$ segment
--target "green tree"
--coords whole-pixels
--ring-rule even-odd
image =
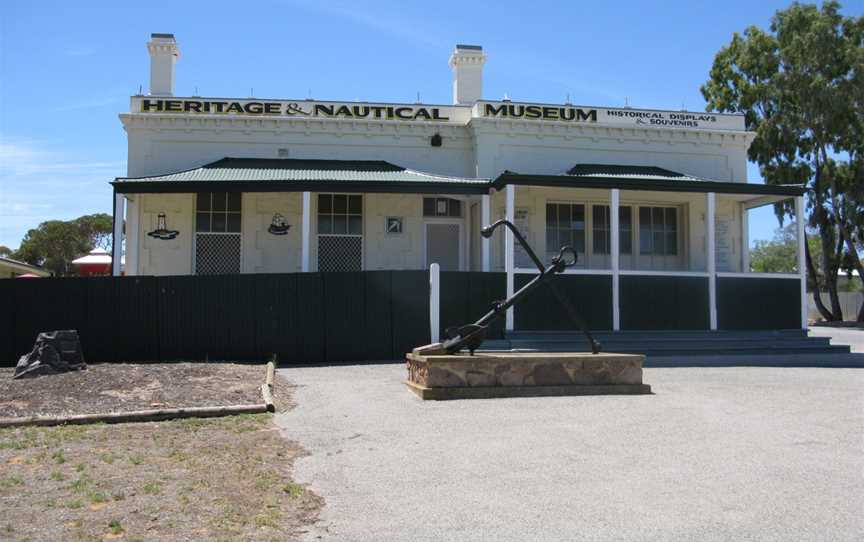
[[[87,253],[97,246],[110,250],[113,219],[109,214],[101,214],[86,215],[70,221],[53,220],[44,222],[27,232],[18,249],[12,256],[19,260],[46,268],[58,277],[72,274],[71,261]]]
[[[796,226],[793,222],[785,227],[776,229],[773,240],[757,240],[751,251],[750,258],[751,270],[755,272],[778,273],[788,273],[797,271],[797,249]]]
[[[1,245],[0,246],[0,257],[7,257],[11,255],[13,251],[9,248],[7,246]]]
[[[839,13],[840,5],[834,1],[826,1],[821,6],[796,4],[775,13],[768,32],[754,26],[748,28],[717,53],[710,71],[710,78],[701,88],[708,110],[744,113],[747,128],[757,134],[748,151],[750,160],[756,162],[765,181],[770,184],[799,184],[805,186],[809,226],[818,236],[821,253],[821,276],[830,299],[830,310],[822,303],[819,286],[813,289],[816,304],[825,320],[841,320],[842,315],[837,294],[837,272],[844,264],[861,268],[858,250],[862,243],[859,206],[862,177],[862,137],[864,130],[864,18],[845,17]],[[821,279],[807,242],[807,270],[817,282]],[[776,207],[779,219],[792,214],[791,206],[784,204]],[[864,318],[864,305],[858,317]],[[864,269],[858,271],[864,279]]]

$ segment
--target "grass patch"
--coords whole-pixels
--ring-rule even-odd
[[[303,495],[304,489],[303,487],[293,482],[290,482],[285,485],[282,488],[283,493],[287,494],[290,498],[294,499],[298,498]]]
[[[107,464],[113,464],[115,460],[116,456],[112,453],[111,452],[107,452],[99,455],[100,460]]]
[[[102,492],[91,492],[89,496],[91,503],[95,504],[108,502],[109,500],[108,496]]]
[[[321,499],[290,480],[290,463],[302,453],[295,443],[283,440],[273,428],[270,413],[211,419],[185,419],[154,423],[1,429],[0,440],[0,540],[54,540],[85,541],[108,540],[287,540],[296,535],[299,528],[314,521]],[[31,514],[38,514],[39,521],[22,521]],[[236,386],[233,379],[225,387]]]
[[[111,534],[115,535],[119,535],[123,533],[124,529],[121,524],[118,520],[113,520],[109,523],[109,527]]]
[[[88,491],[91,485],[92,481],[89,477],[85,474],[73,482],[69,487],[73,492],[79,493],[83,493]]]
[[[256,527],[267,527],[275,529],[279,527],[279,523],[281,519],[281,515],[277,509],[273,508],[269,508],[265,512],[258,514],[253,518],[253,522]]]
[[[158,495],[162,492],[162,487],[160,483],[155,481],[151,481],[144,484],[143,488],[143,492],[148,495]]]
[[[20,477],[12,475],[6,477],[0,478],[0,489],[7,490],[24,484],[24,481]]]

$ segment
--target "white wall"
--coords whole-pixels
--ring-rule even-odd
[[[423,236],[422,195],[402,194],[365,194],[364,199],[364,231],[365,269],[370,270],[399,269],[424,269]],[[403,216],[403,234],[386,234],[385,229],[385,221],[388,216]]]
[[[302,269],[300,260],[302,237],[301,224],[302,208],[301,193],[244,193],[242,203],[242,273],[265,273],[298,272]],[[274,235],[268,232],[274,213],[280,213],[291,227],[286,235]]]
[[[471,122],[476,140],[478,175],[482,177],[495,177],[506,170],[522,173],[562,174],[577,163],[590,163],[655,166],[708,179],[732,182],[746,182],[746,153],[748,138],[742,135],[705,134],[655,130],[613,129],[594,127],[568,127],[527,124],[511,121],[506,124],[500,121],[492,124],[475,120]]]
[[[194,206],[194,196],[190,194],[147,194],[138,196],[142,201],[138,237],[141,241],[137,275],[180,275],[192,273],[192,253],[194,230],[193,212]],[[180,234],[174,239],[170,240],[156,239],[145,234],[156,229],[159,213],[165,213],[167,229],[178,230]]]
[[[392,126],[382,123],[347,123],[332,121],[316,121],[309,127],[297,121],[284,121],[271,129],[259,124],[273,121],[260,121],[253,126],[231,119],[219,121],[169,119],[156,125],[154,119],[132,117],[124,119],[129,141],[128,175],[134,177],[164,174],[194,168],[227,157],[278,158],[280,149],[286,149],[289,158],[357,160],[384,160],[403,167],[450,176],[471,177],[475,175],[473,145],[467,128],[460,126]],[[442,147],[431,147],[430,137],[439,132],[443,139]]]

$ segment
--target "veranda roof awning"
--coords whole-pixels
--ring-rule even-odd
[[[486,194],[491,182],[487,179],[461,178],[429,174],[401,167],[384,161],[238,158],[224,158],[197,168],[169,174],[145,177],[118,177],[111,183],[117,193],[150,193],[214,191],[250,192],[317,191],[419,193]]]
[[[386,161],[364,160],[265,159],[257,158],[224,158],[200,167],[169,174],[144,177],[118,177],[112,183],[117,193],[184,193],[210,191],[259,192],[339,191],[363,193],[487,194],[490,187],[500,190],[507,184],[537,186],[679,192],[718,193],[761,196],[780,199],[803,195],[804,187],[797,185],[770,185],[710,180],[651,166],[578,164],[561,175],[527,174],[505,171],[493,181],[488,179],[452,177],[425,173],[395,165]]]
[[[593,188],[654,191],[743,194],[790,197],[803,195],[805,188],[799,185],[771,185],[710,180],[680,173],[657,167],[645,166],[591,164],[577,164],[562,175],[547,175],[525,174],[507,171],[498,176],[492,183],[493,187],[499,190],[508,184],[519,185],[582,188]]]

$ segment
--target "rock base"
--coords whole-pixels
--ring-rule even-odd
[[[537,396],[632,394],[651,394],[650,386],[642,383],[642,367],[645,356],[630,354],[600,353],[514,353],[482,353],[474,355],[425,355],[417,353],[407,353],[408,379],[405,384],[422,399],[442,400],[447,399]]]

